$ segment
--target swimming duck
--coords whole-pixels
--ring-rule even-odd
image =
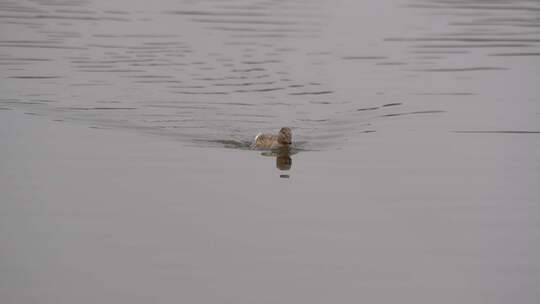
[[[292,143],[292,134],[291,129],[287,127],[282,127],[277,135],[271,134],[266,134],[260,133],[255,137],[254,142],[251,149],[269,149],[288,148]]]

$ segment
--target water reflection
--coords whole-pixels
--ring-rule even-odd
[[[290,154],[284,154],[276,156],[276,166],[279,170],[286,171],[290,170],[292,165],[292,159],[290,156]]]
[[[281,171],[290,171],[292,167],[292,157],[290,157],[298,152],[293,149],[288,147],[286,148],[281,148],[270,151],[265,151],[260,154],[267,157],[275,157],[276,161],[276,168]],[[280,178],[289,178],[291,175],[283,173],[285,174],[280,174]]]

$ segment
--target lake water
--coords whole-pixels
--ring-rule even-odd
[[[536,303],[540,297],[537,284],[540,280],[540,99],[540,1],[438,1],[434,0],[356,1],[352,0],[244,1],[126,1],[1,0],[0,5],[0,248],[0,299],[2,303],[127,303],[166,302],[207,303],[327,303],[331,302],[498,303]],[[253,137],[260,132],[276,132],[285,125],[293,128],[294,153],[285,155],[248,150]]]

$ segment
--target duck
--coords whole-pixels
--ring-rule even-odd
[[[291,129],[287,127],[282,127],[277,135],[273,134],[266,134],[260,133],[255,136],[253,144],[251,148],[260,150],[261,149],[276,149],[289,148],[292,144],[292,133]]]

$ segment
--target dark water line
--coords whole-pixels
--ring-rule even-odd
[[[7,48],[24,48],[35,49],[39,48],[48,49],[60,49],[79,50],[88,50],[88,48],[86,47],[65,46],[42,45],[30,44],[29,44],[0,44],[0,47]]]
[[[224,11],[219,12],[213,11],[165,11],[165,13],[170,14],[180,15],[197,16],[220,16],[243,17],[264,17],[269,15],[266,13],[256,12],[248,11],[250,12],[243,11],[245,12],[239,11],[238,12]]]
[[[390,103],[382,105],[382,107],[386,107],[399,106],[404,104],[400,102],[395,102],[397,103]]]
[[[414,70],[412,71],[431,72],[461,72],[480,71],[501,70],[507,70],[507,68],[497,67],[473,67],[469,68],[442,68],[422,69]]]
[[[427,110],[425,111],[418,111],[399,113],[395,113],[382,115],[379,117],[392,117],[409,115],[424,114],[433,114],[444,113],[447,111],[439,110]]]
[[[439,95],[446,96],[470,96],[477,95],[476,93],[468,92],[426,92],[422,93],[411,93],[408,95],[425,96]]]
[[[497,53],[487,55],[489,56],[493,56],[510,57],[527,56],[540,56],[540,52],[536,53],[531,52],[529,53],[526,52],[522,53]]]
[[[317,95],[330,94],[335,93],[332,91],[318,91],[314,92],[305,92],[289,93],[289,95]]]
[[[420,48],[518,48],[533,47],[536,45],[526,44],[464,44],[460,45],[456,44],[445,44],[437,45],[439,44],[436,44],[432,45],[416,45],[413,47]]]
[[[435,41],[435,42],[439,41],[460,42],[510,42],[531,43],[536,43],[540,42],[540,39],[532,39],[516,38],[512,39],[504,38],[506,39],[498,38],[384,38],[385,41],[405,42],[426,41]]]
[[[440,9],[454,9],[477,10],[490,10],[513,11],[521,11],[536,12],[540,11],[540,8],[536,7],[522,6],[508,6],[486,5],[457,5],[452,2],[446,2],[448,3],[441,2],[442,5],[420,4],[414,4],[406,5],[406,7],[415,8]]]
[[[531,131],[511,130],[491,131],[484,130],[482,131],[467,130],[465,131],[452,131],[450,132],[457,133],[461,133],[480,134],[540,134],[540,131]]]
[[[59,76],[10,76],[7,78],[18,79],[49,79],[62,78]]]
[[[45,19],[67,20],[86,21],[107,21],[128,22],[132,20],[128,18],[112,17],[100,17],[78,16],[74,16],[52,15],[35,15],[31,16],[25,15],[0,15],[0,19],[9,19],[7,18],[16,19],[30,19],[34,20]]]
[[[388,57],[382,56],[343,56],[345,57],[341,57],[341,59],[346,60],[377,60],[388,59]]]

